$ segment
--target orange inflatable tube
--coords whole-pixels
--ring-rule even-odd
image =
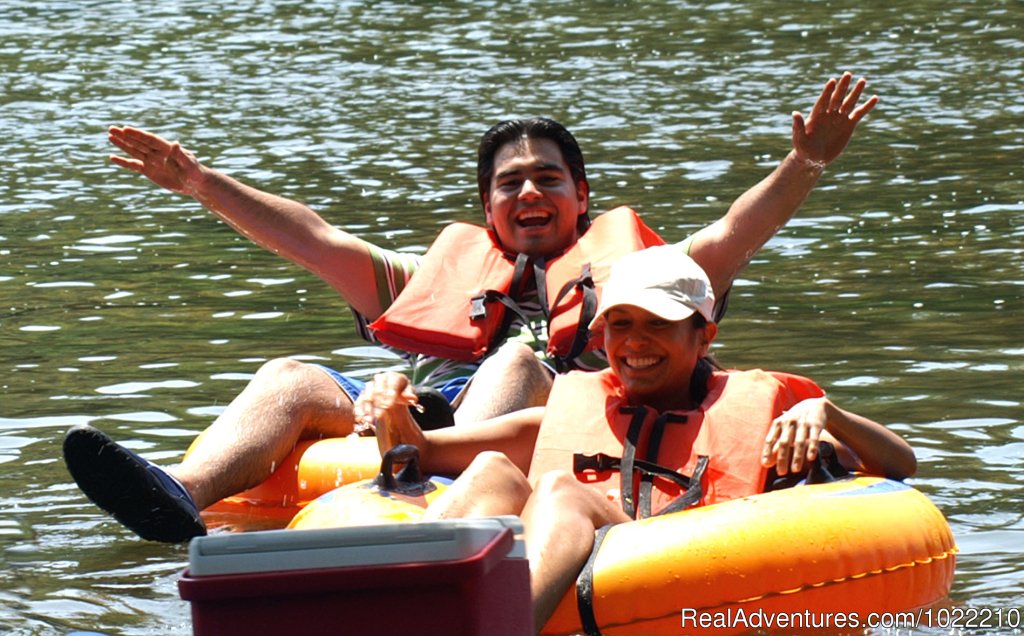
[[[206,509],[204,514],[229,523],[250,525],[247,520],[267,520],[271,526],[276,522],[286,522],[308,503],[325,493],[344,485],[375,477],[379,471],[381,461],[376,439],[372,437],[350,437],[300,441],[295,448],[276,468],[269,478],[256,487],[226,498]],[[189,450],[202,438],[201,434],[193,443]]]
[[[602,635],[721,634],[752,632],[783,626],[783,632],[840,631],[862,624],[850,633],[862,633],[873,613],[904,611],[936,603],[947,595],[952,583],[957,549],[950,529],[942,514],[923,494],[904,484],[879,478],[855,477],[818,485],[797,487],[611,527],[592,561],[592,616]],[[542,634],[577,634],[583,631],[580,606],[575,588],[565,596]]]

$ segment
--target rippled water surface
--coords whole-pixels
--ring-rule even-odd
[[[129,123],[181,139],[205,161],[261,188],[308,202],[335,223],[384,246],[422,251],[443,223],[480,217],[474,178],[475,141],[493,121],[512,115],[546,114],[569,124],[586,151],[596,208],[630,203],[669,238],[679,238],[720,216],[734,198],[772,169],[788,150],[789,112],[809,109],[825,79],[847,69],[867,76],[883,101],[795,218],[757,257],[738,282],[717,352],[727,366],[762,366],[810,374],[843,404],[888,423],[914,443],[922,466],[913,484],[933,498],[951,521],[961,549],[952,600],[982,607],[1024,609],[1022,482],[1024,464],[1022,296],[1024,291],[1024,38],[1024,5],[1017,1],[808,3],[736,2],[463,2],[419,3],[272,1],[42,2],[0,4],[0,564],[0,633],[49,634],[84,629],[126,634],[190,634],[188,606],[177,597],[176,579],[187,558],[184,548],[139,542],[91,506],[71,483],[58,456],[61,436],[71,424],[91,421],[155,461],[172,462],[266,359],[289,355],[368,372],[394,362],[356,339],[346,307],[321,281],[242,239],[189,200],[166,193],[108,163],[107,125]]]

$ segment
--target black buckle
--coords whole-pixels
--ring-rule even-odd
[[[589,470],[600,471],[606,471],[619,468],[621,464],[621,458],[610,456],[603,453],[599,453],[594,455],[587,455],[580,453],[573,454],[573,472],[576,474]]]

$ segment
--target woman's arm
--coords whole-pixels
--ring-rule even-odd
[[[821,397],[803,400],[774,420],[767,434],[762,455],[762,465],[774,466],[779,476],[803,470],[805,461],[811,463],[817,456],[819,440],[833,443],[841,463],[848,469],[900,480],[910,477],[916,472],[917,464],[913,448],[898,435],[882,425],[863,416],[841,409],[827,398]]]
[[[497,451],[507,456],[524,474],[528,474],[538,430],[544,413],[544,407],[533,407],[480,422],[424,432],[412,417],[408,407],[417,405],[417,398],[407,377],[399,373],[389,372],[376,375],[355,402],[354,411],[357,427],[374,429],[381,454],[398,444],[411,444],[419,447],[421,468],[426,472],[453,475],[461,473],[480,452]]]

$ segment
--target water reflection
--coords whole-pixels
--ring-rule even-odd
[[[711,6],[657,2],[445,2],[428,4],[243,0],[222,6],[199,2],[84,3],[48,0],[0,8],[0,151],[0,327],[3,333],[0,420],[0,629],[29,635],[92,627],[127,634],[188,634],[188,611],[174,587],[184,550],[135,541],[83,500],[57,460],[61,433],[73,423],[95,423],[158,462],[176,461],[192,434],[211,421],[265,359],[291,354],[369,373],[396,363],[352,337],[349,315],[326,285],[242,240],[190,202],[160,192],[107,164],[106,125],[127,122],[181,138],[206,161],[269,190],[308,202],[338,225],[385,245],[421,251],[446,221],[478,218],[472,153],[481,130],[499,117],[542,113],[567,121],[587,150],[596,207],[630,203],[670,238],[680,237],[721,215],[735,197],[773,167],[786,151],[789,111],[809,109],[822,78],[848,67],[869,77],[883,101],[844,158],[832,167],[797,219],[744,271],[720,338],[719,358],[731,365],[783,368],[815,377],[842,403],[891,422],[919,449],[920,487],[948,514],[962,548],[954,597],[982,605],[1020,607],[1021,468],[1024,445],[1019,384],[1024,352],[1017,342],[1024,270],[1020,157],[1024,146],[1020,6],[1009,0],[985,4],[862,2],[855,6],[721,2]]]

